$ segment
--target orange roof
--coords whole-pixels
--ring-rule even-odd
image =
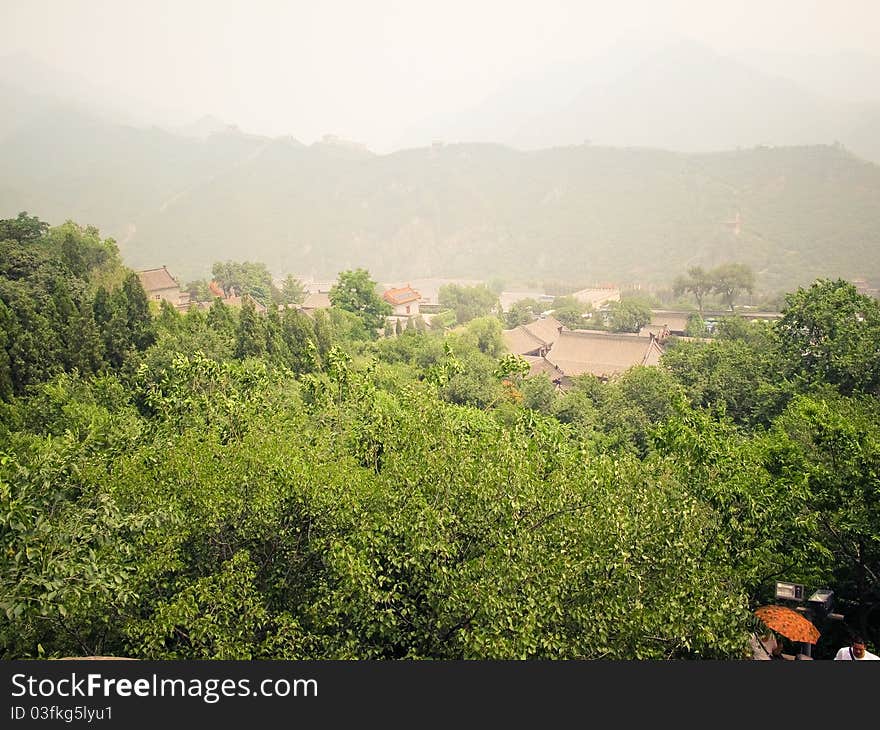
[[[383,299],[395,306],[409,303],[421,299],[420,293],[408,286],[404,287],[386,290],[383,294]]]

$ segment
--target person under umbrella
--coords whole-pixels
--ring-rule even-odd
[[[757,631],[753,633],[750,639],[753,660],[779,660],[783,659],[782,651],[783,647],[781,643],[772,631],[768,630],[761,636]]]
[[[820,632],[810,621],[801,614],[787,607],[778,605],[761,606],[754,611],[755,615],[770,629],[792,641],[815,645],[820,636]]]

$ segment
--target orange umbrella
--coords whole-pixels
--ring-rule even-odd
[[[754,612],[766,626],[793,641],[814,644],[818,641],[820,633],[812,623],[798,612],[788,607],[777,605],[761,606]]]

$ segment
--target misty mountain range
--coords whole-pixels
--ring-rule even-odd
[[[215,259],[261,260],[278,273],[292,271],[332,278],[339,269],[363,265],[385,281],[430,275],[663,283],[690,265],[739,260],[753,265],[765,289],[789,288],[821,275],[880,277],[880,165],[880,119],[880,104],[832,99],[688,43],[609,69],[569,69],[552,78],[525,80],[467,113],[402,134],[417,146],[382,156],[336,140],[305,146],[292,137],[272,138],[249,134],[208,116],[191,125],[138,126],[142,108],[96,89],[79,93],[81,81],[4,63],[0,79],[0,217],[26,210],[56,224],[69,217],[117,238],[127,264],[136,268],[168,265],[183,281],[206,275]],[[503,144],[425,144],[424,140],[490,139]]]
[[[621,147],[636,146],[688,152],[706,152],[764,145],[784,146],[840,143],[860,156],[880,164],[880,59],[841,56],[816,67],[803,58],[801,74],[816,90],[785,77],[757,70],[697,43],[683,42],[651,51],[623,48],[588,63],[564,67],[520,80],[488,98],[474,108],[425,121],[402,136],[401,146],[418,146],[432,139],[495,142],[526,150],[585,143]],[[781,59],[767,58],[766,65],[796,72]],[[843,100],[831,96],[831,76],[836,77]]]

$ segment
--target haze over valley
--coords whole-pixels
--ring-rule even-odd
[[[437,100],[404,108],[394,103],[365,109],[362,134],[336,134],[353,126],[342,116],[321,117],[320,106],[299,104],[299,116],[288,114],[288,134],[266,133],[273,125],[217,115],[210,107],[188,116],[178,94],[150,95],[142,88],[57,67],[31,50],[18,50],[0,59],[0,216],[27,210],[54,224],[70,218],[94,226],[117,240],[126,263],[137,268],[168,264],[182,280],[204,276],[212,260],[255,258],[280,275],[291,272],[327,278],[350,266],[363,265],[385,280],[435,276],[662,284],[684,267],[737,259],[755,268],[761,289],[778,292],[821,276],[880,277],[880,127],[880,61],[865,47],[753,50],[710,34],[703,40],[672,32],[653,37],[633,30],[607,45],[543,57],[530,67],[521,57],[504,72],[491,64],[456,96],[445,85]]]

